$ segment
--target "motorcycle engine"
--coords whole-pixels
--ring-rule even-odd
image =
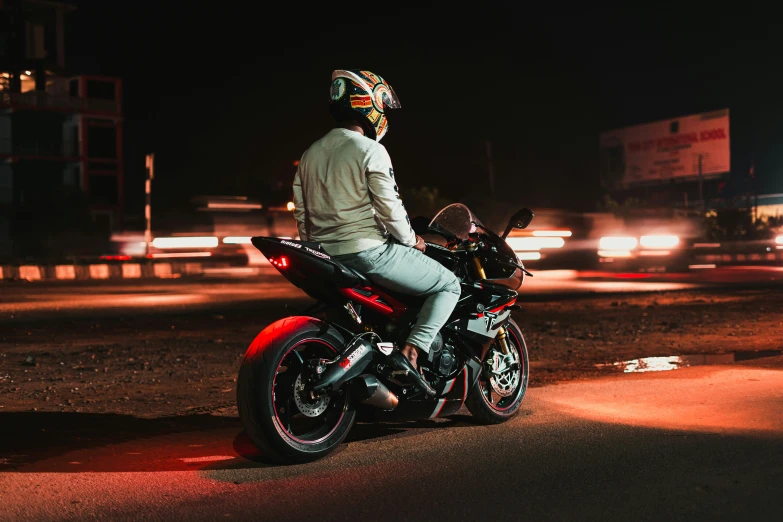
[[[438,374],[444,377],[450,375],[457,365],[457,360],[454,353],[454,349],[443,337],[439,331],[434,339],[430,347],[428,358],[431,368]]]
[[[456,366],[457,362],[452,346],[446,343],[439,357],[438,371],[442,376],[446,376],[450,375]]]

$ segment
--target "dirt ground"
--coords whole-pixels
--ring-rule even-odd
[[[226,307],[225,311],[182,315],[156,315],[96,320],[81,319],[46,323],[8,323],[0,326],[0,412],[23,411],[109,412],[153,417],[233,408],[237,372],[246,346],[262,328],[279,317],[258,318],[257,310]],[[531,360],[530,384],[535,386],[620,371],[612,363],[643,357],[695,354],[718,354],[739,351],[780,350],[783,346],[783,294],[775,289],[736,291],[693,291],[524,303],[514,315],[526,336]]]

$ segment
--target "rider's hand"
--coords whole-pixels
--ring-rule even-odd
[[[426,248],[426,244],[425,242],[420,236],[416,235],[416,245],[414,245],[414,248],[418,250],[423,253],[424,253]]]

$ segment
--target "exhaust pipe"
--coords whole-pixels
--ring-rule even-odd
[[[365,397],[359,402],[366,404],[385,410],[391,410],[396,408],[398,404],[398,397],[373,375],[369,374],[364,374],[357,377],[354,382],[356,386],[359,397]]]

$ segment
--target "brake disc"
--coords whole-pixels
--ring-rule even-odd
[[[294,400],[297,407],[302,414],[308,417],[316,417],[322,414],[327,408],[330,401],[330,396],[325,395],[314,401],[306,400],[301,393],[304,388],[302,381],[302,376],[300,373],[294,385]]]
[[[491,375],[489,380],[493,391],[502,397],[510,396],[516,388],[518,384],[520,376],[520,370],[518,369],[516,350],[510,350],[508,355],[504,356],[503,354],[496,351],[493,355],[493,369],[490,371]]]

